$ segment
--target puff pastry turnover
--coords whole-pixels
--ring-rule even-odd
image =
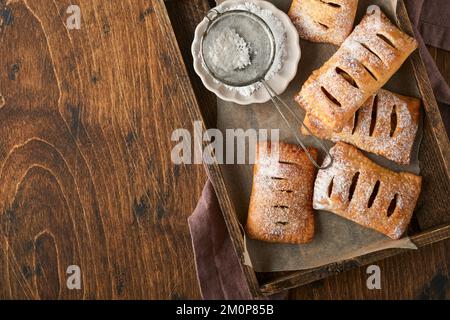
[[[329,152],[335,157],[332,166],[324,170],[319,170],[315,183],[313,205],[315,209],[321,209],[330,211],[364,226],[379,231],[394,239],[399,239],[406,230],[413,213],[421,188],[421,177],[408,173],[403,172],[397,173],[381,167],[365,157],[362,153],[352,146],[339,141]]]
[[[304,39],[315,42],[326,42],[339,45],[343,42],[350,33],[352,29],[358,4],[358,0],[293,0],[290,8],[288,14],[298,31],[300,36]]]
[[[320,68],[314,71],[304,84],[295,100],[311,115],[319,120],[325,128],[335,131],[340,132],[358,108],[360,108],[369,97],[381,88],[398,69],[417,46],[417,42],[411,37],[401,31],[389,21],[381,11],[377,13],[367,14],[333,56]]]
[[[327,139],[335,142],[340,141],[349,143],[363,150],[383,156],[388,159],[403,165],[409,164],[412,150],[419,124],[420,110],[420,100],[415,98],[403,96],[383,89],[380,89],[375,95],[371,96],[346,124],[341,132],[337,133],[323,127],[320,121],[311,116],[307,115],[304,120],[305,125],[310,129],[311,133],[323,139]],[[306,135],[309,133],[303,128],[302,133]]]
[[[285,143],[274,144],[259,142],[257,149],[257,153],[253,176],[253,183],[246,229],[248,235],[254,239],[271,242],[299,244],[311,241],[314,234],[314,220],[312,204],[314,177],[315,179],[315,168],[308,159],[304,151],[297,146]],[[308,150],[313,157],[317,159],[317,150],[312,148]]]

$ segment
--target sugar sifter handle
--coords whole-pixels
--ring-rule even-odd
[[[298,143],[302,148],[305,152],[309,160],[319,169],[325,169],[331,166],[333,162],[333,158],[323,143],[311,133],[310,129],[308,128],[298,116],[275,92],[265,80],[261,80],[261,82],[268,93],[274,105],[281,116],[292,132],[293,132]],[[325,153],[326,157],[322,166],[317,163],[311,155],[302,141],[298,134],[298,128],[293,128],[291,124],[286,115],[285,111],[283,111],[282,107],[288,111],[295,120],[311,134],[311,136],[320,147]]]
[[[219,14],[220,16],[220,12],[216,9],[214,8],[210,10],[209,10],[205,17],[210,21],[208,22],[212,22]]]

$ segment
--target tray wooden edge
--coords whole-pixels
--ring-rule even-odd
[[[388,258],[411,250],[412,249],[386,249],[339,262],[328,264],[320,267],[294,272],[293,273],[262,285],[260,288],[261,292],[265,295],[269,295],[310,283],[324,278],[330,276],[339,274],[343,272]],[[450,225],[444,225],[446,226],[439,227],[430,231],[426,231],[411,237],[412,242],[419,248],[440,241],[450,238]]]
[[[238,257],[249,287],[250,291],[253,296],[261,296],[261,293],[255,271],[250,267],[243,264],[245,248],[244,238],[240,224],[237,218],[237,214],[226,187],[223,175],[218,164],[204,165],[204,167],[215,189],[225,222],[231,237],[232,242],[235,252]],[[185,102],[189,116],[192,121],[201,120],[203,133],[206,132],[205,120],[202,114],[195,95],[175,34],[165,5],[164,0],[153,0],[154,6],[163,32],[167,35],[167,43],[171,47],[171,51],[174,55],[173,60],[177,62],[175,67],[177,73],[181,78],[189,84],[181,87],[181,92],[186,98]],[[203,142],[202,148],[206,147],[207,142]]]
[[[215,189],[226,225],[230,234],[234,250],[238,257],[251,293],[255,297],[268,295],[296,287],[361,266],[404,252],[404,249],[391,249],[368,254],[364,256],[335,263],[317,268],[296,272],[273,281],[260,285],[255,272],[252,268],[244,264],[245,241],[242,229],[225,183],[224,177],[218,164],[203,165]],[[449,140],[446,134],[437,104],[420,54],[416,51],[410,58],[413,66],[418,85],[428,117],[433,128],[433,132],[449,178],[450,156]],[[177,73],[190,84],[181,88],[182,92],[186,98],[186,104],[190,120],[200,120],[205,133],[205,120],[202,114],[193,90],[185,64],[163,0],[154,0],[155,11],[158,16],[162,30],[167,34],[167,39],[177,62]],[[450,238],[450,224],[431,231],[426,231],[411,238],[416,245],[420,247]],[[398,0],[398,17],[401,27],[410,34],[413,33],[403,0]],[[208,144],[204,142],[203,148]]]

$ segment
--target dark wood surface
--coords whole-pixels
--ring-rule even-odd
[[[174,166],[169,158],[172,145],[171,134],[174,129],[193,127],[184,112],[193,102],[185,69],[172,53],[178,50],[169,39],[172,33],[163,2],[143,0],[121,1],[93,0],[71,1],[63,0],[1,1],[0,7],[0,93],[3,98],[0,111],[0,298],[38,299],[55,298],[147,299],[152,298],[200,298],[187,220],[195,205],[206,177],[202,166]],[[69,265],[80,265],[82,273],[82,290],[68,290],[66,286],[66,270]],[[82,21],[81,30],[68,30],[65,26],[69,4],[77,4],[81,7]]]
[[[171,0],[166,3],[188,71],[178,62],[173,44],[170,24],[162,0],[107,1],[103,0],[75,1],[82,9],[83,22],[81,30],[68,31],[64,25],[66,8],[75,2],[66,0],[10,1],[0,0],[0,144],[0,298],[112,298],[116,299],[149,298],[200,298],[186,219],[194,208],[206,178],[202,166],[173,166],[170,160],[171,134],[174,128],[192,128],[187,112],[193,104],[189,76],[198,102],[215,107],[215,98],[205,90],[191,68],[190,46],[194,28],[208,8],[207,0]],[[365,268],[356,269],[291,291],[289,296],[301,299],[368,298],[450,298],[450,245],[447,241],[381,261],[382,290],[367,290]],[[82,291],[66,290],[66,266],[78,264],[82,271]],[[440,68],[450,81],[450,54],[432,49]],[[204,114],[208,126],[215,126],[214,113]]]

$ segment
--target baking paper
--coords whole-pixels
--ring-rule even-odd
[[[255,271],[262,272],[282,271],[308,269],[351,258],[388,248],[398,248],[417,249],[408,237],[394,241],[380,233],[364,227],[331,213],[324,211],[315,211],[316,231],[313,241],[309,244],[301,245],[273,244],[246,238],[248,253]],[[295,138],[276,111],[271,102],[244,106],[218,100],[218,128],[224,132],[228,129],[240,128],[245,129],[280,129],[280,140],[295,144]],[[296,104],[293,99],[303,83],[313,71],[323,65],[339,47],[329,44],[319,44],[300,40],[302,56],[296,77],[281,97],[297,111],[303,119],[304,113]],[[221,165],[231,198],[235,206],[240,222],[245,225],[251,189],[252,177],[252,165]],[[412,68],[409,59],[387,84],[384,88],[403,95],[420,97]],[[418,150],[421,138],[421,125],[413,151],[411,166],[400,166],[382,157],[366,153],[371,159],[383,166],[396,171],[408,171],[419,174]],[[395,14],[396,0],[374,1],[360,0],[355,25],[361,20],[369,5],[378,5],[391,21],[396,22]],[[287,13],[291,0],[273,0],[272,2],[280,9]],[[305,144],[314,145],[310,137],[304,137]],[[330,147],[334,144],[330,142],[325,143]]]

